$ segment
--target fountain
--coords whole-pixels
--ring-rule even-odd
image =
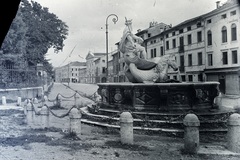
[[[214,103],[215,98],[219,95],[219,82],[199,82],[195,83],[187,82],[181,82],[168,79],[168,72],[170,67],[174,71],[178,71],[178,67],[175,61],[175,55],[165,55],[161,57],[156,57],[152,59],[146,59],[146,51],[140,44],[144,41],[140,38],[130,32],[132,31],[131,20],[126,20],[126,28],[125,28],[119,45],[119,49],[123,54],[126,65],[124,70],[129,82],[119,83],[99,83],[98,93],[101,97],[101,101],[89,108],[93,121],[104,121],[113,125],[117,125],[118,115],[123,111],[130,111],[135,119],[133,124],[137,127],[142,128],[148,128],[149,131],[154,126],[153,130],[175,132],[182,131],[182,119],[187,113],[192,112],[202,117],[203,121],[204,119],[202,130],[214,129],[214,126],[204,125],[212,120],[218,120],[227,114],[225,113],[219,112],[218,105]],[[218,130],[223,128],[224,124],[219,121],[221,124],[216,125]]]

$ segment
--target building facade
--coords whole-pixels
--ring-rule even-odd
[[[61,67],[59,67],[55,68],[55,82],[62,83],[76,83],[80,82],[80,76],[81,78],[80,71],[82,68],[86,68],[86,64],[85,62],[81,62],[75,61],[73,62],[69,62],[68,64]]]
[[[108,81],[106,79],[106,53],[93,53],[89,52],[86,57],[86,71],[87,83],[98,83],[98,81],[104,82]]]

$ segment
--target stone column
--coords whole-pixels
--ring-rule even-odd
[[[2,96],[2,105],[6,105],[7,104],[6,101],[6,97],[4,96]]]
[[[240,115],[236,113],[231,114],[228,120],[228,124],[227,141],[227,147],[230,151],[238,153],[240,153]]]
[[[120,119],[120,127],[121,143],[124,144],[133,144],[133,118],[130,112],[123,112],[122,114],[121,112]]]
[[[82,135],[81,134],[81,117],[82,117],[81,113],[77,108],[73,108],[73,110],[72,108],[69,114],[70,122],[70,133],[74,133],[78,136]]]
[[[197,152],[199,148],[199,130],[200,122],[198,118],[195,114],[187,114],[184,119],[183,121],[184,127],[185,125],[184,132],[184,149],[186,153],[194,154],[197,153]]]
[[[41,109],[39,113],[39,114],[41,117],[41,127],[42,129],[49,128],[49,111],[48,107],[44,105]]]

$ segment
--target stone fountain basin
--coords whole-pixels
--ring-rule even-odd
[[[168,111],[181,111],[188,112],[192,110],[197,111],[202,111],[217,108],[218,106],[214,104],[214,98],[218,96],[219,92],[219,82],[200,82],[192,83],[188,82],[174,83],[133,83],[125,82],[123,83],[98,83],[98,92],[101,96],[101,101],[99,104],[101,108],[109,108],[119,110],[125,110],[138,111],[138,110],[159,112]]]

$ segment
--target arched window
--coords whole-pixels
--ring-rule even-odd
[[[234,22],[231,26],[231,37],[232,41],[236,41],[237,39],[237,28],[235,23]]]
[[[226,26],[223,26],[222,29],[222,43],[228,42],[227,41],[227,30]]]
[[[212,32],[209,30],[207,33],[207,40],[208,46],[212,45]]]

